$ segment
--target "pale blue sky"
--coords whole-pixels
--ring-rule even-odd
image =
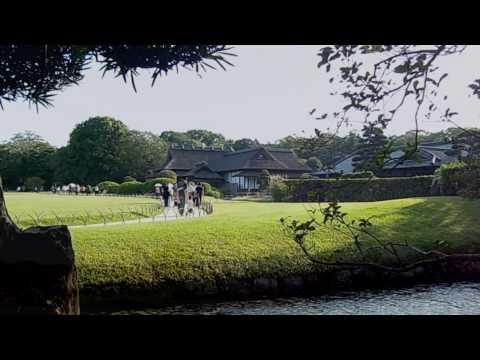
[[[234,52],[239,56],[231,60],[236,66],[225,72],[221,69],[204,73],[201,79],[193,72],[182,70],[179,74],[173,73],[161,79],[151,89],[149,73],[145,74],[136,80],[138,93],[120,79],[107,76],[102,80],[101,73],[91,69],[79,86],[69,88],[54,98],[54,108],[40,108],[38,115],[26,102],[6,103],[4,111],[0,111],[0,141],[7,140],[15,133],[30,130],[40,135],[56,146],[67,144],[69,134],[75,125],[93,116],[111,116],[122,121],[133,129],[151,131],[158,134],[165,130],[185,131],[194,128],[201,128],[223,133],[226,137],[235,139],[244,137],[257,138],[262,142],[273,141],[285,136],[304,131],[311,135],[315,127],[324,129],[335,124],[315,121],[307,112],[316,106],[323,112],[335,110],[339,103],[329,95],[330,89],[326,75],[316,67],[318,60],[317,51],[322,45],[310,46],[263,46],[235,46]],[[471,79],[480,77],[477,63],[480,58],[480,46],[473,46],[462,55],[444,61],[444,66],[452,73],[445,79],[445,88],[450,95],[449,104],[462,114],[457,121],[464,126],[480,126],[480,100],[466,98],[469,90],[465,87]],[[390,127],[389,133],[400,133],[412,128],[411,108],[407,108]],[[438,130],[448,125],[437,122],[422,122],[420,127],[429,130]],[[357,123],[355,127],[360,128],[361,124]]]

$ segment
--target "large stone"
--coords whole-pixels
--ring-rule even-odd
[[[74,254],[69,231],[66,226],[36,227],[21,231],[12,221],[7,212],[0,178],[0,312],[5,313],[65,314],[71,315],[80,313],[77,277]]]

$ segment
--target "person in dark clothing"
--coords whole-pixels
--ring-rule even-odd
[[[203,193],[203,187],[200,182],[197,182],[195,190],[196,192],[196,196],[195,198],[196,202],[195,206],[198,207],[200,207],[202,203]]]
[[[167,208],[169,206],[169,202],[170,194],[169,189],[167,184],[163,184],[162,187],[162,195],[164,203],[165,208]]]

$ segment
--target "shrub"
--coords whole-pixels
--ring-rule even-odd
[[[137,181],[137,179],[131,176],[126,176],[125,178],[124,176],[123,182],[126,182]]]
[[[419,176],[417,177],[375,178],[371,179],[317,179],[305,180],[301,179],[283,180],[287,188],[286,192],[287,196],[283,197],[283,201],[287,200],[298,201],[330,201],[334,200],[343,201],[375,201],[424,196],[430,196],[433,176]],[[278,190],[281,194],[284,190],[280,185]]]
[[[45,180],[39,177],[30,177],[26,179],[24,184],[27,190],[27,191],[31,191],[35,190],[35,187],[37,187],[39,191],[41,187],[45,184]]]
[[[440,176],[440,179],[442,194],[447,195],[460,195],[467,198],[480,198],[480,159],[472,159],[464,162],[458,161],[442,165],[437,174]]]
[[[207,194],[207,193],[212,191],[212,187],[209,183],[203,182],[201,182],[202,187],[203,186],[205,194]]]
[[[301,179],[312,179],[316,178],[312,175],[308,173],[305,173],[301,175],[300,178]]]
[[[363,171],[361,172],[357,172],[346,174],[342,174],[341,177],[343,179],[365,178],[374,178],[375,176],[373,172],[371,171]]]
[[[209,196],[219,199],[223,197],[223,193],[218,189],[214,187],[207,183],[202,183],[204,182],[200,183],[203,185],[204,189],[204,194],[205,196]]]
[[[259,178],[259,189],[262,191],[264,191],[268,189],[270,181],[270,173],[268,170],[264,169],[263,169]]]
[[[143,189],[144,184],[140,182],[136,181],[128,181],[130,182],[125,182],[120,185],[118,191],[119,194],[130,195],[137,194],[141,194]]]
[[[278,202],[287,200],[288,194],[288,188],[285,182],[282,178],[275,177],[271,177],[270,179],[270,183],[269,188],[271,194],[274,201]]]
[[[166,184],[170,183],[174,184],[176,182],[171,178],[156,178],[143,183],[142,187],[141,192],[146,194],[155,192],[154,191],[154,185],[158,183],[164,185],[162,184]]]
[[[163,170],[158,173],[158,178],[168,178],[173,179],[172,183],[175,183],[177,180],[177,176],[175,172],[171,170]]]
[[[102,191],[106,190],[108,194],[109,193],[118,193],[118,191],[120,186],[121,185],[117,183],[112,181],[106,181],[99,183],[97,186],[99,187],[100,191]]]
[[[441,186],[441,190],[442,194],[447,195],[457,195],[460,190],[466,187],[466,185],[464,182],[463,173],[468,165],[464,162],[457,161],[444,164],[438,169],[437,173],[440,177]]]

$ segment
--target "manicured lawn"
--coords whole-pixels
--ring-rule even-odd
[[[85,287],[106,285],[151,286],[166,280],[189,280],[215,278],[233,278],[281,275],[309,271],[312,266],[299,252],[295,245],[281,229],[278,219],[285,216],[305,217],[306,209],[316,204],[271,203],[247,201],[216,201],[214,214],[209,217],[161,223],[71,229],[81,285]],[[399,241],[407,240],[426,249],[432,247],[435,241],[443,240],[447,242],[446,252],[466,252],[480,249],[480,201],[469,201],[454,197],[405,199],[370,203],[344,203],[344,210],[354,218],[376,215],[372,220],[375,224],[374,232],[384,238]],[[314,238],[320,252],[330,258],[337,256],[335,252],[343,249],[348,239],[336,236],[332,238],[329,231],[319,231]]]
[[[47,193],[14,193],[10,192],[6,194],[6,200],[9,213],[19,226],[24,227],[39,225],[65,224],[70,225],[81,225],[87,223],[91,224],[96,223],[110,222],[141,217],[142,213],[148,216],[153,212],[158,213],[162,210],[156,208],[159,204],[158,200],[147,198],[113,197],[107,196],[83,196],[55,195]]]

